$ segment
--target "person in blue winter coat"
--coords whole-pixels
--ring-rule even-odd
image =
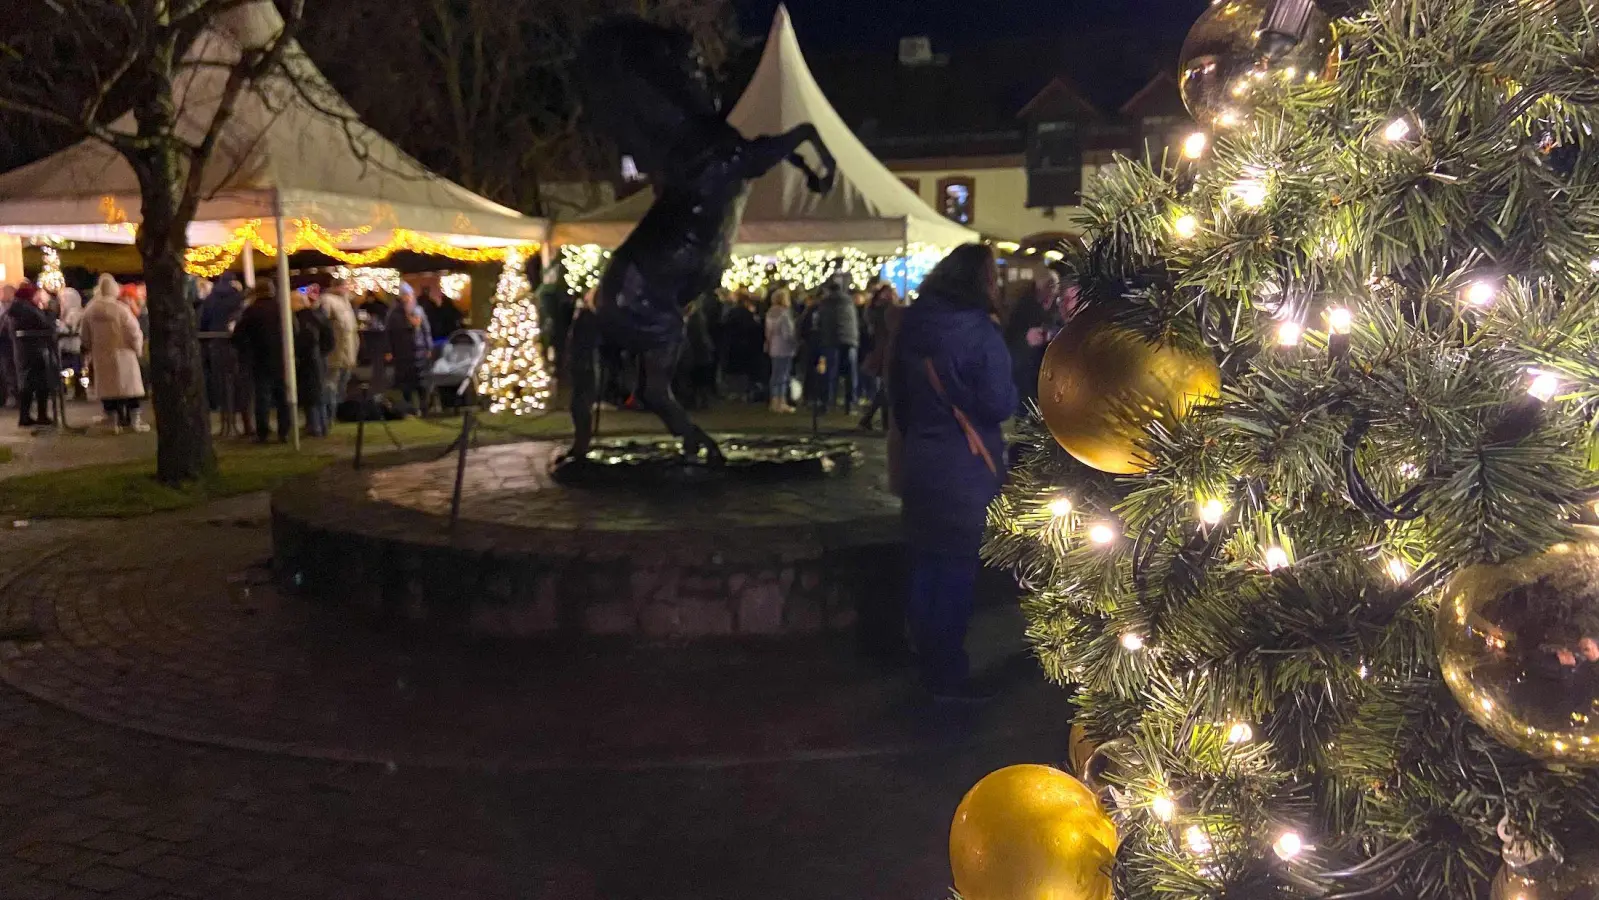
[[[923,281],[918,299],[906,311],[891,356],[890,393],[895,421],[904,439],[899,471],[905,530],[911,554],[911,586],[907,616],[926,687],[939,699],[982,699],[971,685],[964,641],[973,606],[987,508],[1004,482],[1006,453],[1000,425],[1012,415],[1018,402],[1010,357],[994,314],[1000,291],[999,271],[991,250],[978,243],[955,248]]]

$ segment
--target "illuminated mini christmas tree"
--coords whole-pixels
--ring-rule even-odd
[[[537,299],[525,271],[526,259],[518,250],[507,250],[503,271],[497,285],[492,315],[488,330],[489,351],[485,363],[490,411],[526,415],[546,412],[551,392],[551,380],[547,372],[540,340],[540,320]]]
[[[1030,636],[1050,677],[1078,687],[1076,720],[1121,839],[1116,867],[1102,887],[1122,900],[1592,898],[1599,893],[1599,539],[1581,523],[1595,521],[1599,345],[1599,14],[1583,0],[1371,0],[1333,21],[1308,0],[1216,0],[1193,31],[1184,53],[1183,94],[1201,127],[1159,168],[1119,161],[1092,188],[1085,241],[1071,256],[1085,307],[1051,350],[1023,460],[991,513],[990,561],[1014,569],[1025,587]]]

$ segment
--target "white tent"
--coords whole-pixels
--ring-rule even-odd
[[[829,193],[817,196],[807,189],[803,174],[786,162],[752,184],[737,242],[736,252],[752,254],[795,245],[852,246],[867,252],[886,254],[914,243],[946,247],[979,240],[979,234],[939,215],[898,179],[856,137],[824,96],[804,59],[787,10],[779,6],[757,72],[727,120],[747,137],[778,134],[809,121],[838,161],[838,181]],[[556,224],[552,240],[559,244],[597,244],[613,248],[623,241],[655,200],[653,191],[645,190],[579,220]]]
[[[224,243],[246,220],[307,219],[333,232],[368,229],[338,244],[344,250],[387,245],[399,227],[441,242],[467,247],[513,246],[545,239],[547,222],[528,218],[433,174],[362,123],[297,44],[289,48],[285,64],[293,79],[276,76],[245,88],[204,172],[204,196],[188,235],[190,246]],[[16,234],[51,234],[84,241],[131,244],[129,224],[139,222],[139,189],[133,169],[107,144],[91,139],[33,164],[0,175],[0,231]],[[223,15],[193,46],[175,93],[180,111],[180,135],[197,144],[220,102],[229,66],[239,59],[241,47],[261,47],[283,28],[282,20],[270,1],[245,4]],[[114,133],[133,134],[137,126],[130,113],[109,126]]]

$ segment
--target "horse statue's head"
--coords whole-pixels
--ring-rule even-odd
[[[693,153],[716,133],[723,120],[689,33],[629,17],[607,20],[586,33],[579,52],[578,68],[586,115],[599,130],[614,140],[622,152],[632,156],[640,171],[657,179],[670,169],[669,155]]]

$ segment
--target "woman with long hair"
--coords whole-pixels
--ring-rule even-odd
[[[903,519],[911,554],[911,589],[907,614],[925,684],[936,698],[947,700],[982,699],[971,684],[964,642],[972,612],[987,508],[1004,481],[1006,453],[1000,425],[1013,414],[1017,403],[1009,356],[994,314],[1000,291],[999,271],[991,250],[982,244],[967,244],[952,251],[923,281],[917,301],[908,308],[894,343],[889,372],[893,421],[904,437],[893,477],[903,499]]]
[[[764,326],[765,334],[765,350],[770,361],[769,393],[769,409],[773,412],[794,414],[795,410],[788,401],[794,357],[798,349],[797,327],[791,307],[791,295],[787,289],[779,288],[771,295],[771,306],[766,315]]]

